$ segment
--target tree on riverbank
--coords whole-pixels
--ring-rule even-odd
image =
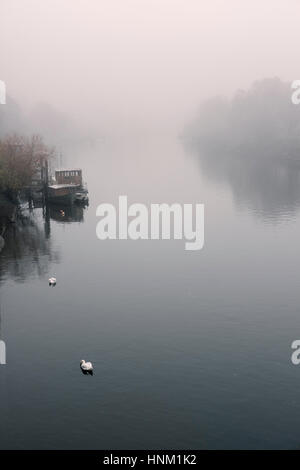
[[[45,159],[50,160],[53,156],[54,150],[48,147],[44,142],[41,136],[35,135],[31,137],[27,137],[14,134],[6,137],[0,140],[0,192],[4,192],[10,196],[14,195],[19,191],[30,186],[33,177],[40,169]]]
[[[254,82],[248,91],[239,90],[231,100],[217,96],[202,103],[197,114],[193,120],[185,129],[184,136],[187,141],[193,144],[198,148],[211,153],[219,152],[221,159],[225,151],[240,157],[254,158],[256,154],[259,158],[266,157],[283,157],[299,159],[300,145],[300,107],[293,104],[291,98],[292,94],[291,83],[282,82],[279,78],[271,78]]]

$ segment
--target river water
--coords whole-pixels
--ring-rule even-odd
[[[45,220],[42,209],[35,208],[22,225],[12,231],[0,256],[1,294],[1,339],[5,341],[7,352],[6,365],[0,365],[0,449],[165,449],[300,448],[300,368],[291,363],[291,342],[300,337],[299,170],[277,165],[270,171],[255,164],[246,167],[237,161],[225,166],[203,160],[186,151],[180,140],[172,137],[108,139],[74,153],[69,163],[82,167],[89,188],[90,203],[88,208],[66,211],[65,218],[53,207]],[[128,195],[128,203],[205,203],[205,245],[201,251],[186,251],[182,240],[98,240],[96,236],[96,206],[104,201],[117,205],[119,195]],[[80,359],[93,361],[95,371],[94,377],[82,375],[79,366]],[[56,288],[50,288],[47,281],[52,275],[57,278]]]

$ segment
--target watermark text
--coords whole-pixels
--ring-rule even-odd
[[[96,227],[96,234],[99,240],[104,240],[109,239],[114,240],[119,239],[123,240],[127,239],[136,240],[156,240],[160,239],[167,240],[174,239],[178,240],[185,239],[185,250],[201,250],[204,245],[204,204],[182,204],[174,203],[170,205],[165,203],[161,204],[150,204],[150,212],[145,204],[135,203],[128,206],[127,196],[123,195],[119,197],[119,202],[118,211],[113,204],[107,203],[103,203],[98,206],[96,212],[96,216],[101,218]]]
[[[0,365],[5,365],[6,363],[6,345],[4,341],[2,340],[0,340]]]
[[[4,81],[0,80],[0,104],[5,105],[6,103],[6,86]]]

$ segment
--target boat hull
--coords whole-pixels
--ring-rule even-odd
[[[68,205],[73,204],[75,200],[76,192],[78,190],[78,186],[72,185],[62,185],[56,184],[58,185],[53,185],[48,187],[48,201],[55,204],[63,204]]]
[[[74,203],[75,199],[75,195],[72,193],[64,195],[53,195],[48,197],[48,201],[52,203],[52,204],[65,205],[71,205]]]

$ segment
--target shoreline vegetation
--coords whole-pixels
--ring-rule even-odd
[[[182,135],[183,139],[203,149],[214,151],[224,148],[231,152],[239,152],[255,150],[271,155],[275,153],[285,154],[298,153],[300,146],[300,106],[293,104],[291,84],[276,77],[255,81],[248,90],[238,90],[231,99],[220,96],[213,97],[202,102],[196,115],[185,127]]]
[[[212,180],[222,184],[230,190],[236,204],[240,207],[250,208],[257,217],[278,222],[285,220],[286,213],[295,214],[300,210],[300,105],[293,104],[291,83],[281,81],[279,78],[268,78],[254,82],[247,90],[238,90],[231,99],[218,96],[207,100],[201,104],[195,117],[186,126],[181,136],[185,150],[194,158],[202,173]]]
[[[273,158],[282,157],[299,158],[300,142],[300,106],[293,104],[291,84],[282,81],[278,78],[268,78],[261,80],[255,81],[248,90],[238,90],[231,99],[219,96],[208,99],[201,104],[196,115],[185,127],[182,136],[187,143],[207,153],[214,153],[219,152],[222,157],[225,151],[238,156],[259,153],[260,158],[269,157]]]
[[[0,253],[5,245],[5,234],[10,224],[16,224],[21,214],[20,203],[21,198],[29,194],[34,180],[41,181],[41,173],[46,161],[52,160],[54,153],[54,149],[46,145],[40,135],[24,136],[16,134],[11,134],[0,139]]]

